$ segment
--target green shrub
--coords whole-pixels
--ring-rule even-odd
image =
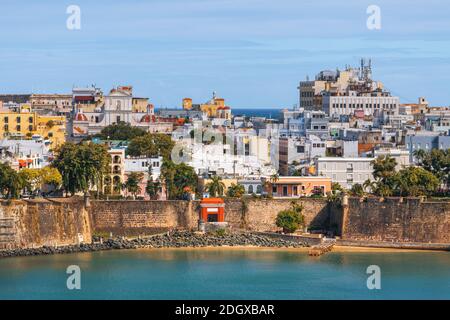
[[[276,221],[276,225],[281,228],[283,228],[283,232],[288,233],[292,233],[301,227],[304,223],[304,217],[302,213],[303,207],[293,202],[291,209],[280,211],[277,216]]]

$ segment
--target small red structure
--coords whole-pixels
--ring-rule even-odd
[[[224,209],[225,205],[223,199],[219,198],[204,198],[200,204],[201,209],[200,218],[204,222],[224,222]]]

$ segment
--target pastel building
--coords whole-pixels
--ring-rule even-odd
[[[206,114],[210,118],[220,118],[228,120],[231,120],[231,108],[225,105],[225,99],[217,97],[214,91],[212,98],[208,101],[202,104],[193,104],[191,98],[183,98],[182,105],[184,110],[193,110],[200,111]]]
[[[153,181],[160,181],[161,168],[163,161],[162,157],[149,158],[145,157],[134,158],[126,157],[124,160],[124,181],[126,181],[131,173],[141,173],[143,178],[140,182],[139,186],[141,191],[137,195],[137,197],[142,198],[146,200],[150,199],[149,195],[146,193],[146,189],[147,183],[150,179],[149,174],[149,169],[151,166],[152,175],[151,177]],[[165,200],[165,194],[164,189],[162,184],[161,184],[158,197],[158,200]]]
[[[373,167],[371,163],[375,158],[350,158],[328,157],[317,158],[315,162],[316,172],[317,176],[326,177],[330,178],[332,182],[339,183],[344,189],[351,189],[356,184],[362,184],[367,180],[373,180]]]
[[[76,104],[75,110],[75,114],[72,120],[72,130],[71,134],[75,137],[82,137],[99,133],[104,127],[121,122],[127,123],[133,126],[139,127],[150,132],[171,132],[173,126],[171,123],[167,124],[157,121],[154,117],[154,110],[153,105],[146,103],[146,98],[133,98],[131,86],[120,86],[112,89],[108,95],[102,97],[101,99],[97,97],[98,92],[84,92],[84,96],[79,94],[73,99],[83,100],[84,104]],[[145,103],[147,110],[143,111]],[[84,107],[88,104],[89,108]]]
[[[53,116],[41,115],[36,112],[32,112],[29,104],[21,105],[19,112],[4,111],[0,111],[0,138],[13,138],[41,140],[46,142],[53,150],[65,142],[66,128],[66,118],[63,116]]]
[[[265,179],[268,194],[275,198],[293,198],[306,197],[314,195],[320,195],[324,196],[331,191],[331,185],[332,183],[331,178],[327,177],[307,176],[283,176],[276,179]]]

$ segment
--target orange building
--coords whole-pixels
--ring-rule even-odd
[[[310,196],[315,194],[326,195],[326,193],[331,191],[331,185],[332,183],[331,178],[326,177],[310,176],[283,176],[274,181],[275,180],[269,181],[268,188],[267,192],[274,197],[285,198],[296,198],[301,197]]]
[[[200,202],[201,211],[200,216],[200,220],[204,222],[224,222],[224,209],[225,205],[223,199],[219,198],[205,198]]]

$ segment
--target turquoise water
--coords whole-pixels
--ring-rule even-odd
[[[450,299],[450,252],[402,252],[388,253],[332,252],[320,257],[309,257],[305,251],[258,249],[189,249],[163,250],[141,250],[111,251],[62,255],[12,258],[0,259],[0,299],[206,299]],[[68,290],[66,286],[66,268],[70,265],[78,265],[81,269],[81,290]],[[368,290],[366,284],[367,279],[366,268],[370,265],[378,265],[381,269],[381,290]]]

